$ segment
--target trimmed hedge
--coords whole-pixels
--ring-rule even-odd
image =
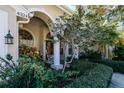
[[[114,72],[124,73],[124,61],[114,61],[110,60],[106,60],[104,61],[100,61],[100,63],[101,63],[108,66],[112,67]]]
[[[96,66],[92,69],[91,70],[88,74],[89,75],[83,75],[78,78],[73,82],[71,84],[64,86],[67,88],[107,88],[109,85],[113,71],[112,68],[109,67],[101,64],[95,64]]]
[[[94,63],[92,63],[87,60],[78,60],[74,62],[71,64],[71,70],[75,70],[80,72],[81,76],[82,74],[86,74],[87,71],[87,73],[97,65]]]

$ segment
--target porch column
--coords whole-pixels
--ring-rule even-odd
[[[105,50],[105,59],[108,59],[108,45],[106,45]]]
[[[54,37],[54,42],[55,40],[54,45],[54,62],[51,66],[52,68],[58,70],[63,68],[63,66],[64,65],[60,64],[60,42],[58,38],[56,37]]]
[[[74,49],[75,53],[74,59],[75,57],[75,59],[79,59],[79,49],[78,45],[75,45],[75,51]]]

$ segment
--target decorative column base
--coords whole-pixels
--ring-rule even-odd
[[[51,67],[52,68],[56,70],[59,70],[63,69],[63,65],[62,64],[58,65],[56,65],[52,64]]]

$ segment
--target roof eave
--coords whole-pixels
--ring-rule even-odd
[[[73,11],[66,6],[64,5],[56,5],[56,6],[65,12],[70,15],[72,15],[74,11]]]

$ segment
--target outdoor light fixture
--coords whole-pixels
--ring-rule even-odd
[[[5,44],[13,44],[13,37],[10,33],[10,30],[9,30],[7,35],[5,37]]]

